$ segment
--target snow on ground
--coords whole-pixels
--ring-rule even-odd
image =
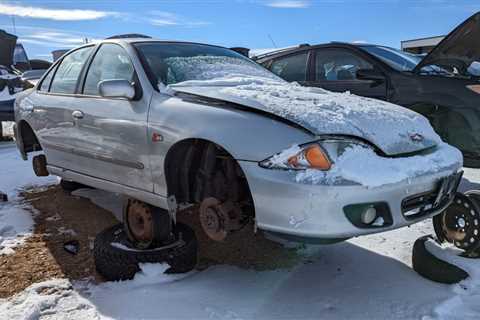
[[[3,131],[3,135],[6,136],[13,136],[13,128],[14,122],[0,122],[0,125],[2,125]]]
[[[28,205],[24,204],[18,194],[21,188],[48,184],[57,181],[56,177],[40,178],[35,177],[29,161],[21,161],[20,156],[14,144],[15,143],[0,143],[0,191],[8,195],[9,201],[4,203],[0,201],[0,254],[7,254],[12,253],[14,248],[23,242],[26,237],[31,234],[33,223],[32,214],[31,216],[32,208]]]
[[[57,279],[35,284],[13,297],[0,301],[0,319],[207,319],[453,319],[479,319],[478,294],[480,290],[480,275],[474,273],[474,278],[459,285],[450,286],[434,283],[419,276],[410,268],[411,250],[414,240],[421,236],[432,232],[430,221],[426,221],[407,228],[355,239],[335,245],[308,247],[302,251],[305,257],[294,268],[263,271],[245,270],[230,266],[216,266],[200,272],[193,272],[186,275],[164,275],[165,265],[144,265],[133,281],[95,285],[88,281],[72,283],[66,279]],[[14,201],[6,206],[0,204],[0,214],[4,215],[14,207],[23,212],[16,191],[22,185],[50,183],[50,179],[34,178],[28,163],[21,161],[14,147],[0,146],[1,189],[7,191]],[[118,196],[93,190],[83,190],[76,195],[93,197],[95,202],[114,211],[119,210],[115,200]],[[462,188],[480,188],[480,170],[467,169]],[[470,267],[480,270],[473,260]]]

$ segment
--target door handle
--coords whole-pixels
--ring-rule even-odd
[[[83,119],[84,117],[84,113],[78,110],[76,110],[72,112],[72,117],[75,119]]]

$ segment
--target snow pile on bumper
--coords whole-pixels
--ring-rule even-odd
[[[368,187],[378,187],[384,185],[395,183],[429,174],[433,174],[444,171],[446,176],[462,166],[462,156],[459,150],[447,144],[442,142],[432,152],[406,157],[391,158],[378,156],[371,148],[359,145],[352,146],[341,155],[333,165],[331,170],[327,171],[323,171],[312,169],[301,171],[296,175],[297,182],[317,184],[325,184],[330,185],[347,181],[356,183]]]

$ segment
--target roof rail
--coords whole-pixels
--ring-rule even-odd
[[[303,43],[305,44],[301,44],[294,46],[287,47],[272,51],[265,53],[260,54],[252,57],[252,58],[257,59],[263,58],[275,54],[287,51],[298,48],[307,47],[311,46],[307,43]]]
[[[118,39],[135,38],[147,38],[151,39],[152,37],[145,35],[141,34],[137,34],[133,33],[132,34],[128,34],[116,35],[106,38],[107,39]]]

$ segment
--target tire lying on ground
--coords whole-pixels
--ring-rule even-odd
[[[135,249],[128,240],[122,224],[119,224],[105,230],[98,234],[94,242],[94,258],[97,271],[108,281],[127,280],[132,279],[136,273],[140,270],[139,263],[166,263],[170,266],[165,273],[184,273],[190,271],[195,268],[197,261],[197,241],[193,230],[184,224],[179,223],[174,227],[175,242],[169,245],[165,245],[162,247],[145,250]]]
[[[428,251],[425,245],[426,241],[433,239],[431,236],[423,236],[415,241],[414,248],[413,246],[412,261],[413,269],[422,276],[433,281],[448,284],[452,284],[457,283],[465,279],[469,276],[467,272],[460,268],[438,258]]]

